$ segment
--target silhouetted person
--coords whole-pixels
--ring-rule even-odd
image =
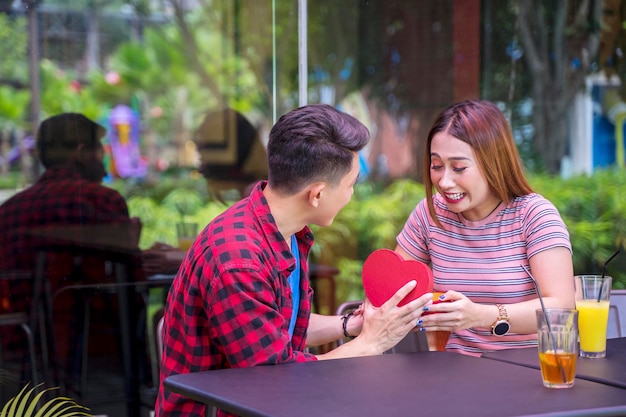
[[[34,231],[53,228],[57,230],[88,230],[89,226],[106,225],[121,225],[122,235],[120,241],[131,246],[126,258],[131,266],[130,280],[142,277],[140,252],[138,246],[136,252],[131,248],[138,243],[140,228],[139,220],[130,218],[126,202],[118,191],[100,184],[106,172],[103,162],[104,151],[101,139],[105,133],[105,128],[79,113],[63,113],[46,119],[40,124],[36,137],[36,150],[45,171],[33,185],[11,197],[0,206],[0,270],[20,270],[33,271],[38,253],[45,245],[46,257],[46,274],[53,292],[64,285],[78,282],[114,282],[115,278],[108,267],[106,254],[86,249],[86,245],[75,243],[67,245],[37,235]],[[76,294],[66,293],[55,301],[54,305],[59,359],[67,355],[69,336],[76,320],[80,320],[74,308],[81,303],[75,301]],[[0,293],[0,308],[10,311],[28,310],[33,289],[30,282],[25,281],[19,286],[9,288],[5,286]],[[110,320],[111,313],[117,312],[106,299],[94,299],[91,305],[92,318]],[[12,344],[8,332],[3,328],[3,339],[9,351],[22,348],[25,344],[16,342],[15,338],[20,334],[16,328]],[[107,348],[110,338],[102,343],[93,347]],[[86,239],[94,238],[85,232]],[[79,254],[81,260],[78,268],[77,261]]]
[[[222,201],[222,193],[229,190],[238,190],[239,197],[246,196],[249,192],[252,185],[262,179],[266,179],[268,174],[266,150],[258,135],[258,131],[245,116],[235,110],[227,108],[226,109],[210,112],[206,116],[196,132],[195,142],[201,159],[200,171],[207,181],[209,190],[218,200]]]

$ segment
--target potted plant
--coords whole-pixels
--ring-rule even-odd
[[[43,383],[39,384],[34,387],[30,387],[30,383],[27,383],[16,396],[8,400],[0,410],[0,417],[60,417],[83,416],[93,416],[89,413],[89,409],[77,403],[69,397],[54,397],[40,404],[44,396],[59,388],[43,388]]]

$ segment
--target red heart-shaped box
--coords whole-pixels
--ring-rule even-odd
[[[403,285],[412,280],[417,280],[417,285],[397,306],[402,306],[428,292],[433,292],[433,277],[431,269],[425,264],[416,260],[405,260],[397,252],[387,249],[377,249],[368,256],[364,263],[362,273],[362,281],[365,294],[375,307],[379,307],[395,294]]]

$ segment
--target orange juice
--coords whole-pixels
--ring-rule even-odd
[[[576,300],[576,308],[579,313],[578,317],[580,344],[581,356],[586,356],[586,352],[603,354],[606,350],[606,336],[609,312],[610,301],[600,301],[589,299],[583,300]]]
[[[549,350],[545,352],[539,352],[540,366],[543,379],[545,385],[551,387],[571,387],[574,383],[575,373],[577,357],[577,353],[566,353],[559,350],[555,356],[554,350]],[[565,377],[565,381],[563,380],[563,376]]]

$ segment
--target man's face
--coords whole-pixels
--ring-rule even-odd
[[[321,226],[330,226],[336,216],[349,202],[354,192],[354,186],[358,179],[360,166],[358,153],[354,151],[354,155],[351,169],[341,180],[337,185],[332,186],[328,183],[321,193],[320,206],[314,224]]]
[[[107,173],[103,162],[104,156],[104,148],[100,145],[94,149],[89,149],[83,148],[81,151],[81,155],[78,161],[78,168],[82,178],[89,181],[100,183]]]

